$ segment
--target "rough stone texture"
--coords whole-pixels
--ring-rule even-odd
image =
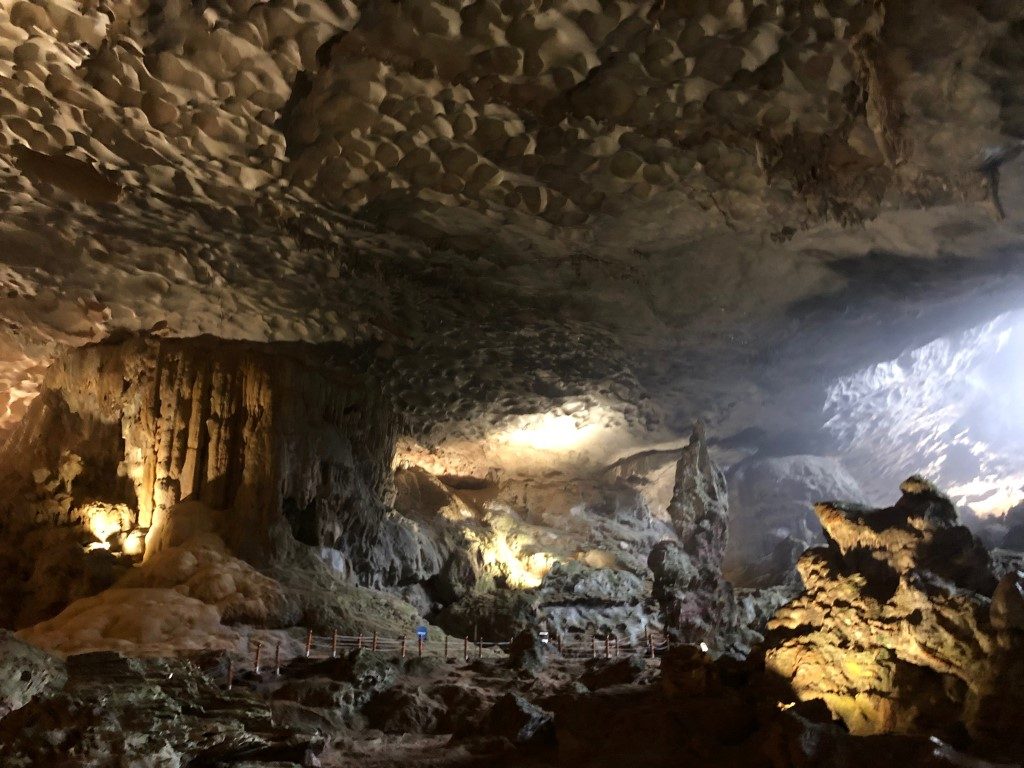
[[[332,370],[323,353],[296,346],[262,347],[203,338],[186,342],[138,336],[123,342],[95,345],[73,353],[49,371],[42,396],[3,447],[10,482],[44,498],[44,505],[13,510],[46,522],[51,514],[75,515],[76,508],[88,502],[130,500],[136,512],[135,526],[146,532],[149,553],[176,542],[163,538],[174,531],[168,520],[179,501],[201,501],[220,515],[214,527],[234,551],[256,562],[268,562],[273,556],[272,527],[281,518],[289,519],[298,538],[308,544],[337,549],[347,561],[373,560],[382,581],[398,577],[403,567],[378,543],[388,527],[384,500],[389,491],[394,434],[387,407],[375,399],[367,384],[346,387],[343,373]],[[64,453],[81,457],[74,471],[65,471],[63,493],[52,500],[41,483],[60,470]]]
[[[727,476],[729,489],[729,528],[724,571],[732,584],[738,587],[768,586],[796,580],[795,563],[808,547],[823,543],[820,525],[812,509],[817,501],[840,499],[850,502],[863,502],[866,498],[857,483],[835,458],[802,455],[751,459],[741,462],[730,469]]]
[[[535,627],[538,622],[536,597],[526,591],[501,589],[492,592],[470,596],[448,606],[433,618],[451,636],[474,639],[510,638],[522,631]]]
[[[606,688],[592,693],[574,692],[551,699],[559,764],[606,768],[627,765],[664,768],[686,764],[779,768],[802,766],[821,768],[889,763],[940,768],[983,768],[1018,763],[1019,755],[1009,748],[992,756],[992,762],[959,751],[940,739],[900,735],[853,736],[818,703],[790,701],[792,694],[755,660],[738,662],[726,657],[713,662],[710,656],[683,645],[664,656],[660,679],[655,686],[625,685]]]
[[[31,768],[44,765],[102,766],[138,764],[141,759],[156,767],[222,762],[235,765],[246,759],[262,765],[278,760],[309,766],[308,754],[322,752],[323,744],[313,732],[278,728],[267,703],[243,690],[226,691],[191,661],[125,658],[112,653],[78,655],[68,660],[68,683],[63,689],[40,698],[0,721],[0,759],[11,768]]]
[[[26,531],[16,526],[12,528],[0,524],[6,534],[0,541],[0,569],[6,576],[0,583],[0,624],[7,627],[20,628],[54,616],[74,600],[93,595],[113,585],[131,566],[131,559],[117,556],[104,549],[85,550],[93,538],[89,532],[78,525],[61,525],[54,527],[34,527]]]
[[[168,588],[215,606],[226,624],[251,624],[264,627],[286,627],[298,624],[300,613],[294,599],[278,582],[262,574],[247,563],[229,554],[219,538],[210,533],[192,538],[180,545],[163,549],[125,575],[117,584],[117,588]]]
[[[609,420],[636,445],[670,439],[694,414],[706,412],[725,435],[750,426],[790,394],[810,358],[831,372],[878,359],[878,345],[902,347],[946,320],[954,300],[985,295],[986,310],[1018,298],[1021,96],[1017,81],[1021,10],[1017,2],[796,2],[540,3],[285,0],[271,5],[250,2],[86,3],[6,0],[0,8],[0,150],[2,324],[0,328],[0,409],[5,425],[24,413],[55,353],[124,329],[251,339],[349,343],[363,350],[426,428],[455,439],[563,408],[594,426]],[[879,298],[888,313],[860,301],[882,282],[895,288]],[[807,414],[789,402],[764,428]],[[878,333],[862,333],[865,314],[881,317]]]
[[[59,688],[66,681],[66,674],[61,662],[53,657],[13,636],[10,632],[0,629],[0,721],[12,712],[24,706],[35,697],[53,689]]]
[[[661,615],[651,593],[651,585],[646,578],[631,571],[603,568],[591,568],[580,562],[556,563],[545,577],[537,592],[539,599],[538,612],[553,637],[576,638],[594,634],[601,636],[610,634],[639,643],[650,628],[661,625]]]
[[[731,586],[722,577],[722,562],[727,541],[728,501],[724,474],[711,460],[702,426],[698,424],[677,465],[674,490],[668,510],[679,541],[661,541],[651,552],[648,563],[654,575],[654,595],[661,605],[666,629],[678,640],[690,643],[706,642],[719,648],[727,643],[725,636],[735,628],[735,601]]]
[[[552,720],[551,715],[517,694],[509,693],[500,697],[495,703],[483,724],[483,728],[490,733],[504,737],[515,743],[526,743],[550,736]]]
[[[1006,576],[997,599],[989,602],[996,584],[985,548],[958,521],[954,506],[930,484],[914,476],[902,485],[903,495],[894,507],[880,510],[821,503],[815,508],[827,537],[827,546],[811,550],[798,562],[805,593],[779,611],[769,625],[767,666],[790,683],[800,700],[820,699],[856,733],[917,732],[954,734],[964,727],[976,739],[1007,745],[1013,741],[1011,723],[1024,712],[1017,687],[1004,684],[1020,668],[1021,636],[1008,625],[1016,611],[1015,576]]]

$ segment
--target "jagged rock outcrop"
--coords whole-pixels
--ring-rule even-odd
[[[854,737],[818,702],[790,702],[786,688],[754,658],[740,661],[726,656],[716,660],[692,647],[677,646],[663,657],[660,678],[655,685],[617,685],[589,693],[571,692],[551,698],[560,765],[611,768],[618,766],[644,766],[648,768],[670,768],[684,764],[746,768],[839,768],[847,766],[887,764],[941,768],[989,768],[1018,764],[1019,754],[1008,749],[990,762],[973,754],[964,754],[939,738],[890,734]]]
[[[702,425],[697,424],[677,464],[674,491],[668,510],[679,541],[666,540],[658,543],[651,552],[648,563],[654,575],[654,595],[661,605],[666,630],[679,640],[690,643],[705,642],[718,648],[728,644],[727,635],[736,628],[735,601],[731,586],[723,579],[722,566],[728,532],[728,498],[724,474],[711,460]]]
[[[629,570],[606,568],[592,568],[578,561],[555,563],[536,592],[539,600],[538,613],[552,636],[581,638],[593,633],[602,636],[609,634],[641,643],[650,627],[661,625],[661,617],[651,591],[649,580]]]
[[[129,659],[109,652],[74,656],[67,661],[67,684],[0,720],[0,762],[7,768],[25,768],[61,764],[88,767],[147,764],[157,766],[249,763],[253,765],[316,765],[315,758],[324,748],[323,739],[312,729],[282,728],[275,722],[270,705],[247,690],[225,690],[220,681],[224,670],[217,669],[216,660],[204,656],[195,660]]]
[[[748,459],[731,468],[727,476],[729,491],[729,524],[725,571],[731,583],[739,587],[765,587],[797,580],[794,564],[807,548],[823,543],[820,525],[812,511],[814,503],[827,499],[842,499],[859,503],[866,497],[855,480],[835,458],[807,455],[788,456]]]
[[[837,503],[819,503],[815,509],[826,534],[827,545],[807,551],[798,564],[805,593],[779,611],[769,625],[767,667],[789,683],[799,700],[821,699],[855,733],[912,732],[955,735],[964,730],[980,742],[996,740],[1009,745],[1023,712],[1024,697],[1005,681],[1020,671],[1024,637],[1017,628],[1020,575],[1008,574],[997,590],[986,549],[958,520],[953,504],[926,481],[913,477],[902,484],[903,496],[893,507],[879,510]]]

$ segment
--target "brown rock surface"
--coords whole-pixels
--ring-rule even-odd
[[[820,699],[856,733],[954,733],[963,728],[978,741],[1006,745],[1014,738],[1011,723],[1022,715],[1020,694],[1005,683],[1020,665],[1022,635],[1010,626],[1017,607],[1015,576],[1008,576],[992,601],[995,582],[985,548],[959,523],[952,503],[927,482],[915,477],[902,484],[903,496],[893,507],[880,510],[824,502],[815,508],[826,534],[827,546],[809,550],[797,564],[805,586],[803,594],[780,610],[769,624],[766,658],[767,667],[789,682],[799,700]]]

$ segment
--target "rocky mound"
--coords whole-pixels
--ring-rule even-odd
[[[855,733],[936,733],[1008,749],[1015,739],[1016,724],[1024,713],[1024,697],[1008,681],[1019,675],[1024,663],[1023,572],[1008,573],[997,586],[985,548],[958,520],[952,503],[927,482],[913,477],[902,484],[903,496],[893,507],[879,510],[835,503],[820,503],[816,508],[828,545],[807,551],[798,564],[805,591],[770,621],[766,656],[768,668],[789,682],[798,700],[821,700]]]

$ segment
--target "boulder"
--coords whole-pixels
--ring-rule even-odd
[[[549,657],[554,651],[548,644],[543,642],[537,632],[531,628],[522,631],[513,638],[508,648],[510,661],[514,667],[535,672],[540,670],[546,663]]]
[[[543,740],[552,734],[552,715],[533,704],[518,694],[508,693],[498,699],[490,711],[484,723],[483,730],[492,735],[501,736],[508,739],[514,743],[521,744]]]
[[[59,660],[37,648],[20,640],[8,631],[0,630],[0,719],[25,705],[36,696],[46,691],[59,689],[67,678],[64,666]]]
[[[420,689],[393,688],[382,692],[371,699],[365,708],[364,712],[370,725],[386,733],[397,734],[416,734],[436,732],[444,713],[443,705]]]
[[[584,673],[579,677],[579,682],[592,691],[613,686],[636,683],[645,675],[647,668],[643,655],[632,655],[622,659],[611,661],[600,659],[591,659],[586,661]]]
[[[990,610],[992,623],[994,627],[1000,630],[1011,630],[1024,631],[1024,571],[1017,571],[1007,574],[1000,580],[993,595]]]
[[[1019,663],[1023,647],[1020,633],[1011,631],[1020,611],[1019,581],[1010,576],[996,590],[988,555],[981,543],[959,522],[952,502],[927,482],[915,476],[902,484],[903,497],[892,507],[878,510],[836,503],[820,503],[815,508],[828,544],[808,551],[797,564],[805,587],[801,595],[780,610],[768,626],[766,661],[769,670],[788,682],[798,700],[819,699],[856,734],[889,733],[926,733],[954,738],[965,728],[977,739],[994,739],[992,724],[1024,716],[1019,695],[1001,679]]]
[[[469,637],[472,641],[478,638],[488,641],[502,641],[512,637],[522,631],[537,626],[537,596],[523,590],[498,588],[491,592],[470,595],[448,606],[431,619],[450,635],[456,637]]]

